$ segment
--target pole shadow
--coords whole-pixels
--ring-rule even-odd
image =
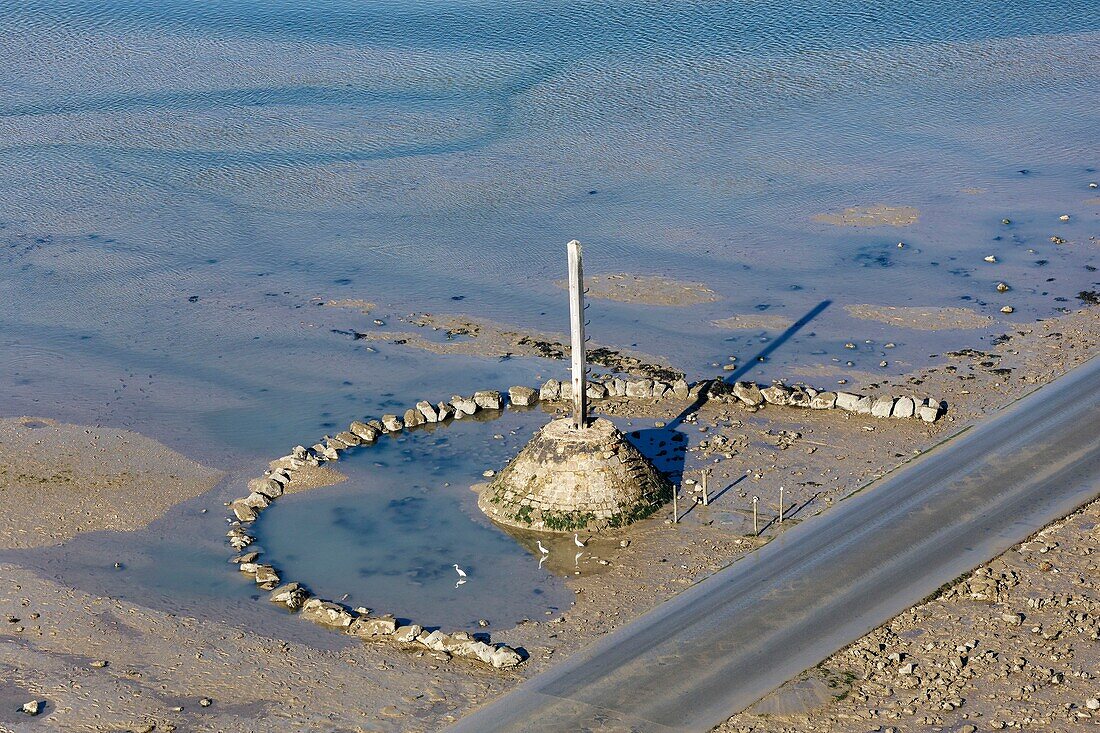
[[[696,399],[679,414],[667,423],[667,429],[674,430],[680,426],[689,415],[696,413],[707,400],[710,389],[717,382],[727,385],[738,381],[756,365],[764,361],[773,353],[809,323],[816,318],[832,304],[832,300],[823,300],[790,326],[786,330],[751,359],[744,364],[728,377],[711,379],[703,381],[697,395]]]

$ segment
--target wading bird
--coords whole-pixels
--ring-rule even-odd
[[[575,533],[574,538],[574,542],[577,547],[585,547],[585,543],[580,540],[579,541],[579,537],[577,533]]]
[[[453,566],[457,573],[459,577],[463,578],[467,577],[467,573],[462,569],[460,568],[458,564],[454,564]]]
[[[549,550],[542,545],[541,540],[537,540],[537,547],[540,552],[544,555],[549,555]]]

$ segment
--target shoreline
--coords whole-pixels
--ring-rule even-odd
[[[145,667],[177,693],[195,693],[178,713],[166,704],[150,705],[135,698],[94,712],[117,721],[156,718],[159,730],[175,724],[194,730],[216,730],[232,723],[250,731],[274,714],[278,719],[315,720],[319,710],[342,707],[338,715],[345,725],[372,724],[383,730],[434,730],[504,692],[637,615],[741,557],[775,536],[771,527],[760,538],[752,537],[748,500],[754,493],[768,498],[782,482],[799,509],[788,519],[793,525],[809,513],[840,500],[909,459],[915,450],[927,450],[961,425],[1014,400],[1097,350],[1097,308],[1034,324],[999,345],[996,358],[977,350],[946,357],[941,365],[909,375],[904,382],[947,398],[951,408],[941,422],[885,421],[833,411],[772,409],[750,412],[736,405],[707,403],[690,429],[707,428],[688,455],[685,479],[694,476],[703,464],[712,468],[711,485],[721,494],[708,508],[690,505],[691,485],[683,488],[685,516],[676,526],[666,525],[667,508],[651,519],[591,543],[594,559],[582,574],[567,580],[578,602],[562,616],[497,631],[507,643],[523,647],[530,656],[515,672],[485,671],[463,663],[371,643],[346,645],[335,653],[291,644],[295,654],[318,678],[347,672],[350,664],[369,676],[355,678],[381,693],[357,694],[357,703],[348,706],[352,686],[330,695],[300,674],[282,676],[272,690],[257,697],[255,690],[222,679],[217,693],[205,686],[212,678],[181,665],[169,670],[152,659],[180,642],[178,634],[194,635],[190,624],[200,624],[205,639],[233,646],[235,658],[255,660],[257,673],[279,654],[276,640],[245,634],[214,619],[176,619],[133,603],[94,597],[59,586],[9,563],[5,569],[17,584],[23,601],[6,594],[0,611],[20,617],[22,632],[7,623],[0,633],[3,667],[23,669],[21,690],[48,700],[44,715],[61,715],[78,730],[93,701],[110,699],[120,672]],[[148,619],[153,626],[137,632],[149,649],[109,652],[95,630],[64,616],[85,616],[81,608],[104,605]],[[262,702],[259,723],[220,709],[226,694]],[[667,419],[677,410],[658,403],[631,418],[640,422]],[[57,667],[57,656],[85,659],[103,657],[110,664],[97,672],[86,663]],[[50,681],[53,676],[82,680],[83,692],[75,695]],[[199,711],[198,694],[209,694],[216,703]],[[149,683],[125,676],[139,690]],[[202,638],[180,648],[204,646]],[[42,615],[31,622],[25,617],[30,612]],[[419,692],[401,695],[395,687]]]

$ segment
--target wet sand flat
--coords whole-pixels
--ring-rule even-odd
[[[66,424],[39,418],[5,418],[0,420],[0,548],[29,548],[60,543],[81,533],[99,530],[132,530],[147,525],[176,504],[207,492],[224,474],[195,462],[151,439],[129,431]]]

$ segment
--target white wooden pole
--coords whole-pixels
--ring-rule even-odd
[[[709,468],[702,471],[701,479],[702,487],[702,497],[704,506],[709,506],[708,477],[710,472]]]
[[[754,534],[759,536],[758,513],[758,508],[759,496],[753,496],[752,498],[753,516]]]
[[[586,362],[584,326],[582,248],[580,241],[574,240],[568,243],[569,294],[571,331],[571,357],[573,409],[573,421],[575,429],[581,429],[587,426]]]
[[[784,508],[784,487],[781,486],[779,489],[779,506],[778,523],[782,524],[783,520]]]

